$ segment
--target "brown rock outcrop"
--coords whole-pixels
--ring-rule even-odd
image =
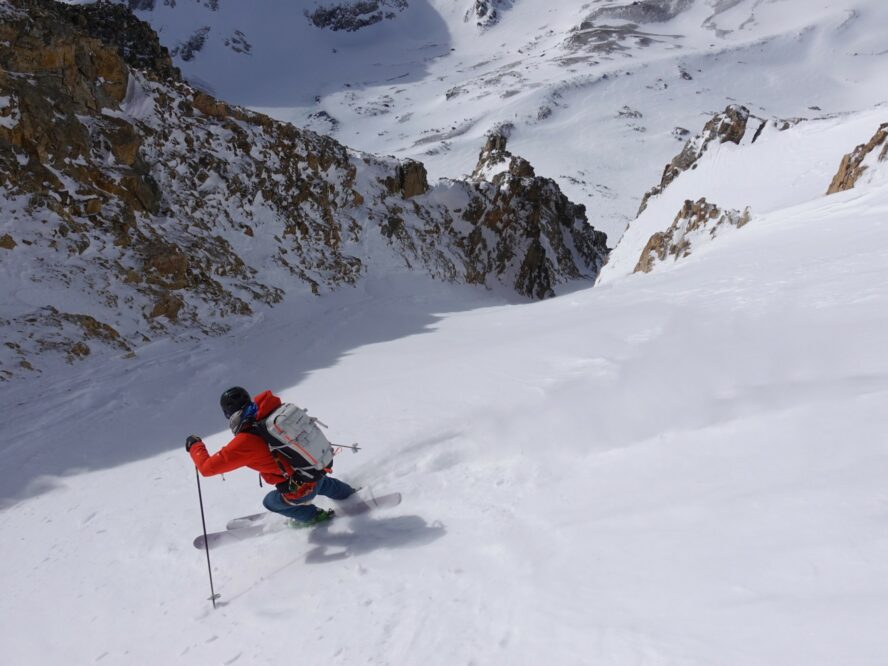
[[[68,15],[80,16],[78,9],[59,3],[19,0],[18,4],[31,20],[5,21],[0,25],[0,91],[14,100],[18,122],[12,125],[0,125],[0,145],[7,148],[0,159],[0,185],[7,184],[20,191],[45,192],[47,183],[67,215],[82,198],[121,198],[137,210],[156,211],[159,194],[146,166],[139,158],[140,138],[129,124],[117,118],[103,115],[103,109],[116,109],[124,99],[129,81],[129,72],[116,47],[77,32]],[[87,163],[99,150],[112,152],[119,167],[99,170]],[[59,177],[60,172],[87,186],[73,198]],[[95,117],[96,123],[89,127],[80,120],[85,117]]]
[[[593,229],[588,223],[585,207],[571,203],[553,180],[536,176],[533,167],[524,159],[513,155],[506,149],[507,139],[506,134],[493,133],[488,138],[472,176],[475,193],[462,218],[477,227],[467,237],[464,246],[472,267],[468,274],[485,275],[503,275],[516,270],[514,286],[518,292],[538,298],[553,296],[555,286],[565,278],[574,279],[597,275],[607,256],[606,235]],[[531,239],[529,244],[518,256],[514,249],[521,248],[520,238]],[[494,233],[482,233],[485,228]]]
[[[130,10],[139,9],[131,4],[129,8],[113,2],[98,2],[89,4],[65,5],[58,8],[60,12],[65,12],[70,23],[78,30],[94,37],[115,49],[120,57],[128,67],[149,72],[164,80],[177,81],[181,80],[181,73],[172,63],[172,58],[167,48],[161,45],[157,35],[150,25],[138,19]]]
[[[880,162],[888,161],[888,121],[880,126],[870,141],[865,144],[858,145],[852,152],[845,155],[826,193],[828,195],[848,190],[853,188],[863,173],[867,170],[868,166],[863,163],[868,157],[881,147],[881,151],[875,159]]]
[[[488,135],[486,142],[479,155],[478,161],[471,177],[474,181],[489,181],[497,184],[501,184],[510,177],[525,178],[535,178],[535,171],[528,161],[523,158],[514,155],[507,150],[508,134],[508,129],[499,129]]]
[[[407,199],[426,193],[429,189],[426,169],[422,163],[412,160],[406,160],[396,167],[394,176],[388,177],[385,182],[389,193]]]
[[[724,210],[702,198],[697,201],[686,200],[669,229],[652,235],[642,252],[633,272],[650,273],[658,262],[664,262],[670,255],[676,260],[690,255],[695,239],[713,239],[720,229],[726,226],[742,227],[749,221],[750,213],[748,208],[743,212],[735,210]]]

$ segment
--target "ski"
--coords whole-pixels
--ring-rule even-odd
[[[227,544],[241,541],[280,530],[285,528],[286,522],[272,522],[268,519],[279,515],[271,512],[264,512],[240,517],[229,521],[226,530],[206,534],[206,543],[211,549]],[[335,507],[336,517],[349,517],[361,515],[375,509],[388,508],[396,506],[401,503],[401,493],[396,492],[376,497],[360,498],[353,500],[348,500]],[[193,546],[198,549],[205,549],[205,536],[201,534],[193,540]]]
[[[402,501],[401,493],[395,492],[376,497],[360,498],[349,500],[334,507],[337,516],[354,516],[362,514],[374,509],[395,507]],[[232,519],[227,524],[227,530],[235,530],[258,525],[263,523],[268,519],[278,514],[266,511],[258,513]]]
[[[205,548],[205,542],[212,549],[224,544],[240,541],[258,536],[266,532],[266,525],[261,524],[244,527],[239,529],[208,533],[205,540],[203,533],[195,538],[193,542],[194,547],[201,550]]]

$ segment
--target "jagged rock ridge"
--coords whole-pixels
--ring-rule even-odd
[[[480,154],[478,162],[471,176],[474,181],[490,181],[500,185],[510,177],[534,177],[535,173],[533,168],[527,160],[514,155],[506,149],[508,138],[509,128],[500,128],[489,134],[487,141]]]
[[[633,272],[650,273],[659,262],[663,262],[670,256],[676,260],[689,256],[693,246],[697,240],[711,240],[721,231],[728,227],[740,228],[750,220],[749,208],[743,211],[733,210],[722,210],[717,205],[707,202],[704,196],[695,202],[687,199],[668,230],[653,234],[644,249]]]
[[[110,25],[122,6],[102,4],[80,9],[43,0],[15,0],[0,27],[0,175],[4,223],[0,223],[0,270],[13,281],[23,272],[38,275],[44,290],[77,296],[52,302],[28,296],[5,311],[0,325],[8,342],[0,359],[2,376],[12,376],[17,368],[37,367],[40,353],[53,349],[79,359],[94,346],[131,350],[156,336],[210,334],[227,330],[232,318],[279,302],[287,291],[302,290],[318,293],[360,280],[381,252],[395,253],[406,264],[440,279],[490,285],[503,284],[533,298],[549,296],[560,281],[596,275],[606,254],[605,237],[587,225],[584,209],[569,202],[554,182],[526,170],[489,181],[443,181],[430,187],[422,164],[355,153],[330,139],[221,102],[182,83],[165,50],[154,40],[121,41],[121,31],[90,29]]]
[[[182,79],[179,70],[173,66],[167,49],[161,45],[157,35],[151,26],[135,17],[132,12],[120,5],[112,3],[97,3],[93,4],[67,6],[64,10],[75,27],[107,44],[116,46],[119,54],[128,66],[135,69],[152,71],[160,77],[176,80]],[[172,3],[176,0],[165,0]]]
[[[686,142],[681,152],[665,167],[659,184],[644,194],[638,213],[639,215],[645,210],[649,199],[660,194],[683,172],[693,168],[712,142],[740,144],[745,136],[751,119],[755,122],[755,129],[751,142],[754,142],[766,124],[765,120],[751,115],[748,108],[738,105],[730,105],[721,113],[716,115],[705,124],[702,132]]]
[[[634,0],[634,1],[603,7],[595,10],[584,19],[589,22],[604,20],[620,20],[640,24],[665,22],[670,21],[693,4],[693,0]]]
[[[681,152],[672,159],[665,167],[659,184],[646,192],[643,197],[636,217],[646,209],[649,199],[662,193],[681,173],[696,168],[698,161],[713,143],[733,143],[737,145],[755,143],[767,127],[780,131],[784,131],[805,120],[804,118],[764,119],[751,114],[746,106],[732,104],[727,106],[724,111],[713,116],[704,126],[702,132],[686,142]]]

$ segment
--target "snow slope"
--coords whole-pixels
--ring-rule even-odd
[[[888,107],[882,106],[867,112],[801,123],[782,131],[770,123],[756,136],[757,123],[752,123],[740,144],[711,142],[693,170],[685,171],[659,195],[651,198],[643,212],[631,222],[598,280],[602,283],[630,274],[634,269],[641,253],[651,235],[666,228],[681,208],[684,201],[703,197],[723,208],[744,210],[748,207],[752,215],[768,213],[824,196],[844,155],[857,145],[867,142],[888,116]],[[870,169],[872,177],[884,183],[877,169]]]
[[[882,665],[887,661],[888,583],[886,400],[888,396],[888,188],[883,180],[828,197],[816,196],[755,215],[748,225],[669,267],[533,304],[495,305],[488,294],[404,274],[314,301],[313,310],[278,308],[252,328],[239,330],[212,348],[155,345],[128,370],[86,363],[83,374],[1,389],[0,401],[17,416],[4,427],[3,495],[12,502],[1,512],[0,655],[9,664],[271,664],[292,657],[309,664],[455,664]],[[378,492],[401,490],[403,505],[308,533],[282,531],[212,552],[214,576],[223,604],[215,612],[209,604],[205,556],[190,545],[200,528],[193,469],[181,443],[196,431],[215,449],[226,441],[216,395],[232,382],[277,390],[327,421],[336,440],[363,442],[366,451],[337,461],[337,475]],[[253,473],[238,472],[202,482],[210,529],[221,529],[229,518],[256,510],[263,494]]]
[[[709,115],[736,101],[765,117],[808,117],[866,109],[886,100],[888,72],[882,26],[888,25],[888,5],[881,0],[694,0],[604,1],[566,0],[542,3],[532,0],[499,3],[498,22],[484,28],[466,17],[474,3],[469,0],[412,0],[389,19],[354,32],[316,28],[303,13],[324,5],[356,5],[352,2],[262,0],[254,3],[181,1],[137,13],[156,27],[164,44],[175,49],[205,29],[203,49],[176,61],[187,77],[224,98],[333,136],[350,147],[424,161],[433,177],[457,177],[471,172],[486,132],[506,122],[514,126],[509,150],[528,159],[540,173],[552,174],[571,199],[588,207],[592,226],[606,232],[613,247],[634,215],[643,192],[654,183],[686,131],[695,132]],[[231,39],[239,30],[252,47],[247,53]]]
[[[679,144],[671,134],[676,124],[694,131],[727,101],[749,102],[760,116],[867,110],[797,126],[747,146],[720,145],[674,182],[630,228],[600,285],[536,304],[508,304],[480,289],[440,284],[401,268],[320,299],[297,295],[214,341],[153,341],[127,365],[92,360],[0,387],[6,414],[0,472],[0,662],[14,664],[277,664],[283,659],[332,664],[505,664],[741,666],[885,665],[888,588],[886,397],[888,393],[888,189],[882,162],[850,191],[823,196],[840,158],[884,122],[884,44],[885,4],[874,0],[676,3],[687,10],[637,35],[621,41],[626,51],[567,56],[564,35],[590,12],[626,3],[501,3],[500,21],[480,33],[460,3],[416,2],[386,23],[334,39],[373,43],[382,31],[402,29],[430,6],[446,24],[453,53],[426,61],[414,50],[403,86],[378,78],[349,88],[320,64],[314,74],[330,83],[313,107],[282,98],[279,117],[303,118],[321,107],[341,119],[336,137],[367,139],[359,148],[425,157],[442,174],[471,169],[483,132],[494,123],[518,119],[509,146],[545,173],[561,173],[597,214],[621,229]],[[204,554],[190,546],[200,527],[193,468],[183,448],[186,435],[199,432],[213,450],[227,441],[216,396],[233,383],[275,390],[324,419],[336,441],[361,441],[365,451],[338,459],[336,475],[376,492],[403,491],[403,505],[308,532],[279,531],[212,552],[213,574],[222,604],[214,611],[209,603]],[[649,274],[626,275],[647,235],[670,224],[683,198],[705,196],[726,207],[752,207],[750,223]],[[222,529],[229,518],[258,510],[263,493],[254,474],[243,471],[202,481],[209,529]],[[392,62],[349,57],[349,65],[394,73]],[[282,65],[260,83],[267,84],[304,71]],[[195,12],[212,3],[179,1],[175,8]],[[219,12],[250,7],[222,0]]]

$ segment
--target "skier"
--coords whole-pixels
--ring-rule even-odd
[[[262,479],[277,489],[267,494],[263,501],[264,508],[291,518],[291,526],[298,527],[314,525],[328,521],[334,517],[334,510],[321,510],[310,502],[319,494],[335,500],[343,500],[355,493],[355,489],[348,484],[326,475],[321,476],[317,481],[299,481],[288,461],[281,456],[273,454],[256,427],[257,423],[268,416],[283,404],[272,392],[267,390],[252,398],[244,388],[234,387],[225,391],[220,398],[221,407],[235,437],[226,445],[211,457],[200,437],[191,434],[186,440],[186,449],[202,476],[222,474],[244,466],[258,471]]]

